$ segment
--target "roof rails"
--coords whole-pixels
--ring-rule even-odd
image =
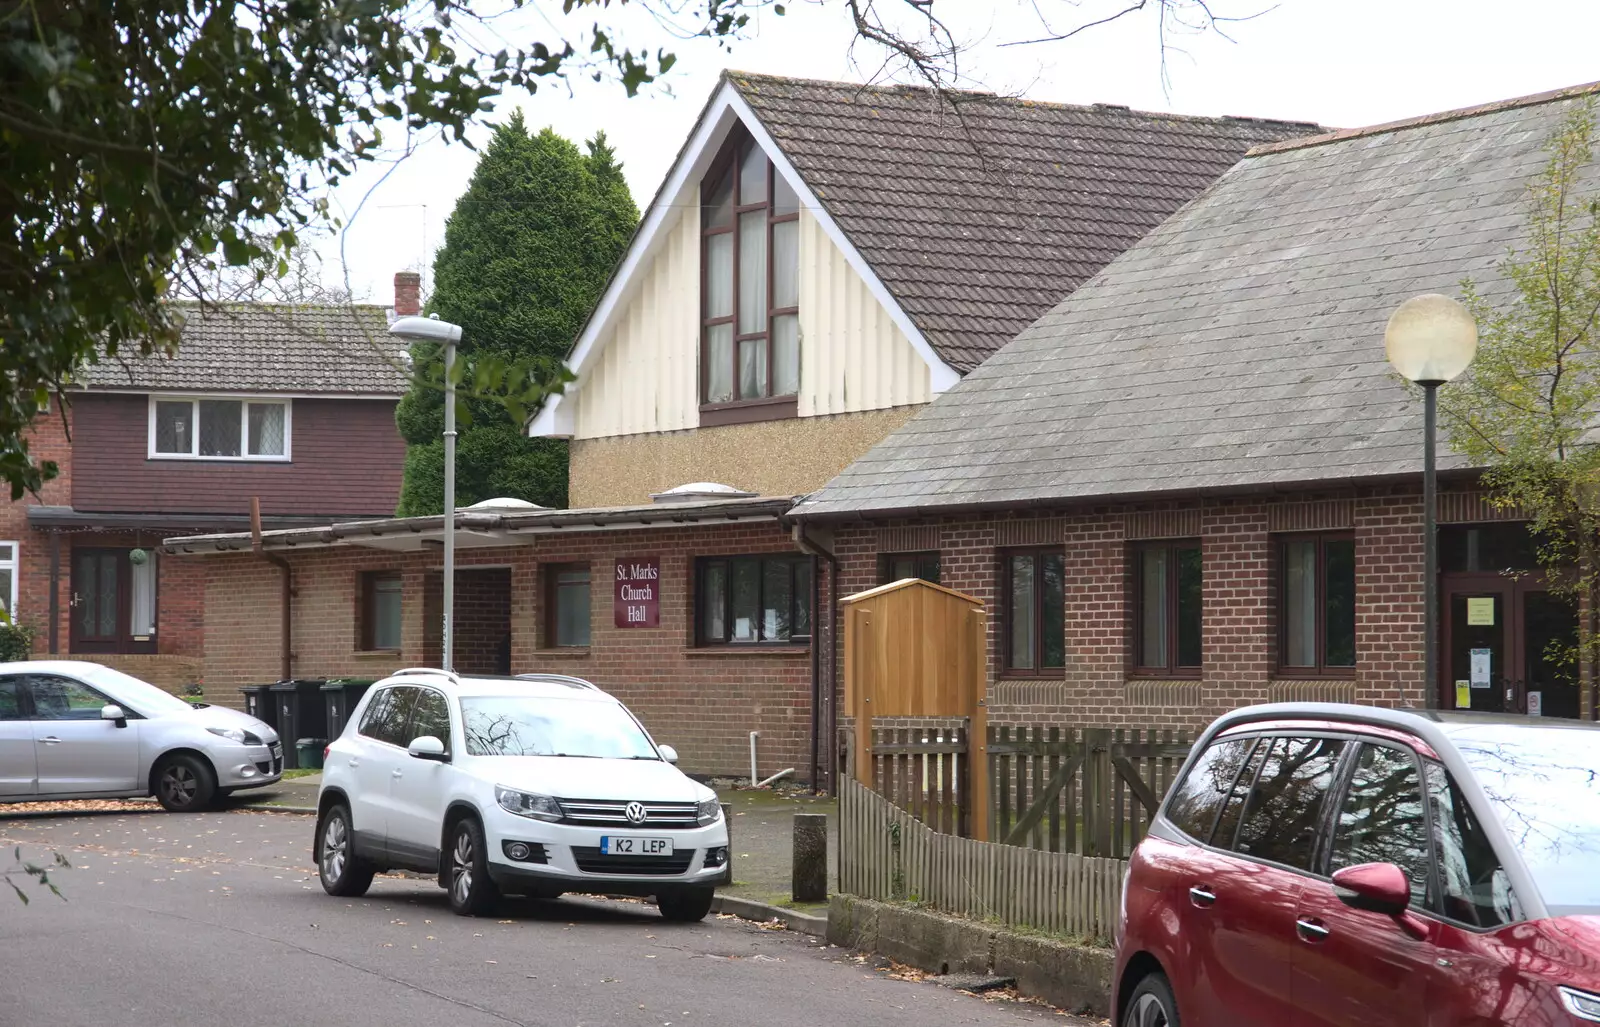
[[[577,687],[599,691],[598,687],[591,682],[574,676],[550,673],[525,673],[515,675],[516,680],[543,681],[566,684],[573,687]]]
[[[445,677],[453,683],[459,684],[459,676],[454,672],[440,668],[420,667],[404,668],[391,672],[390,677],[396,677],[404,675],[415,675]]]

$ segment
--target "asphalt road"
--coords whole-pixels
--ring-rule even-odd
[[[306,815],[236,812],[194,815],[146,814],[30,820],[0,818],[6,865],[16,844],[30,860],[61,850],[74,866],[56,876],[67,902],[27,883],[31,904],[0,894],[0,1025],[7,1027],[187,1027],[193,1025],[269,1024],[278,1027],[369,1027],[443,1023],[458,1027],[625,1025],[629,1027],[745,1027],[848,1024],[869,1027],[1091,1023],[1025,1004],[972,997],[924,982],[899,980],[815,939],[726,917],[686,926],[664,923],[649,905],[584,899],[510,903],[496,918],[466,919],[450,913],[442,889],[415,879],[381,878],[360,901],[330,898],[316,881],[309,850],[312,821]]]

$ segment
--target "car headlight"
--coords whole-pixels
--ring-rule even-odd
[[[240,744],[253,745],[259,745],[264,744],[262,739],[255,734],[239,728],[208,727],[206,730],[210,733],[230,740]]]
[[[721,806],[717,797],[697,803],[697,822],[699,826],[707,826],[716,822],[721,816]]]
[[[563,812],[555,799],[549,796],[521,791],[496,785],[495,794],[498,804],[507,811],[517,815],[550,822],[558,822],[563,818]]]
[[[1600,1022],[1600,996],[1560,986],[1559,990],[1564,1005],[1571,1014],[1581,1020],[1592,1022]]]

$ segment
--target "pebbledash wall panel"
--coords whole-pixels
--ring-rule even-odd
[[[458,551],[464,580],[475,565],[508,568],[511,603],[511,672],[544,671],[582,676],[624,700],[659,741],[678,748],[683,769],[694,774],[745,777],[749,771],[749,732],[758,730],[759,771],[765,775],[793,766],[800,780],[810,776],[811,700],[810,646],[697,648],[692,631],[693,573],[696,557],[795,551],[787,534],[774,522],[547,535],[532,545]],[[438,576],[438,551],[399,554],[352,547],[287,553],[294,568],[293,664],[296,677],[358,676],[377,677],[404,666],[423,665],[438,633],[433,604],[425,599]],[[277,568],[248,554],[170,557],[200,566],[206,579],[205,673],[208,694],[234,693],[240,685],[276,680],[280,652]],[[542,570],[554,564],[588,563],[591,576],[591,645],[584,650],[545,647],[546,601]],[[358,631],[360,573],[394,569],[402,573],[402,632],[400,653],[361,653]],[[614,627],[613,586],[617,559],[659,558],[661,571],[658,627]]]
[[[150,459],[148,453],[149,396],[87,393],[72,397],[75,463],[70,496],[71,506],[81,511],[107,512],[244,514],[252,496],[260,496],[263,513],[270,515],[385,516],[393,514],[401,485],[405,447],[395,423],[395,400],[327,398],[293,399],[291,457],[287,462]]]

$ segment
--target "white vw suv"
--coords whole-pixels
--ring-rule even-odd
[[[314,849],[324,890],[335,896],[361,896],[377,873],[398,868],[436,875],[457,914],[482,916],[504,892],[552,899],[568,892],[653,896],[665,919],[697,922],[709,912],[714,889],[728,870],[728,835],[716,794],[678,771],[672,748],[658,745],[620,701],[580,678],[529,674],[514,678],[466,677],[436,669],[403,670],[371,687],[325,755]]]

